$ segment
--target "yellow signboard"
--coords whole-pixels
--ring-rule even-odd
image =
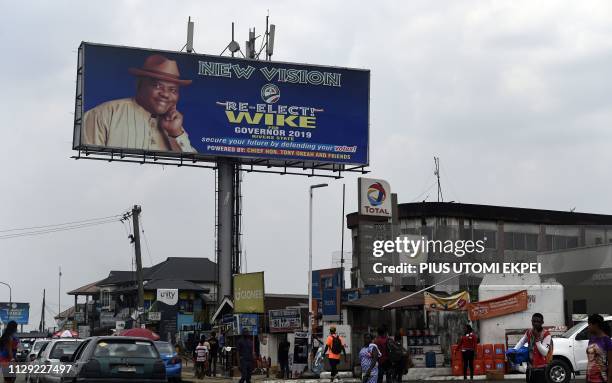
[[[234,313],[264,313],[264,272],[258,272],[256,273],[238,274],[234,276]]]
[[[467,310],[467,307],[470,302],[470,298],[467,291],[463,291],[448,297],[444,297],[427,292],[424,293],[424,299],[425,309],[431,311],[454,311]]]

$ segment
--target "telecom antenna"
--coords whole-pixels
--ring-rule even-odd
[[[444,202],[443,197],[440,179],[440,161],[439,157],[434,157],[435,169],[434,174],[437,178],[437,184],[438,202]]]

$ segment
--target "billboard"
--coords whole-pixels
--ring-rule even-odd
[[[229,157],[247,160],[273,160],[280,164],[297,161],[301,164],[368,164],[369,120],[369,70],[250,60],[225,57],[83,43],[80,48],[73,148],[86,151],[159,155],[213,161],[220,157]]]
[[[28,324],[29,318],[29,303],[4,302],[0,302],[0,321],[6,323],[11,320],[15,321],[18,324]]]
[[[358,180],[358,188],[359,214],[365,216],[392,217],[391,187],[387,181],[379,179],[372,179],[360,177]]]
[[[234,275],[234,313],[264,313],[264,272],[255,272],[257,273],[238,274]]]
[[[301,323],[301,319],[300,310],[296,308],[286,308],[288,309],[274,310],[270,310],[268,315],[270,332],[273,333],[280,333],[293,332],[294,330],[298,330],[302,328]]]

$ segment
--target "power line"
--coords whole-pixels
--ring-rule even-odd
[[[10,229],[0,230],[0,233],[7,232],[40,229],[49,228],[53,227],[64,226],[83,223],[94,221],[98,221],[121,217],[125,215],[119,214],[105,217],[95,218],[82,220],[63,223],[46,225],[36,226],[21,228]]]
[[[117,218],[93,222],[60,227],[37,230],[19,233],[0,235],[0,239],[7,239],[20,237],[33,236],[51,233],[72,230],[90,227],[121,221]]]

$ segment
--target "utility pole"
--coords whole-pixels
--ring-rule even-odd
[[[58,316],[62,315],[61,314],[61,276],[62,278],[61,266],[59,266],[58,281]]]
[[[46,291],[47,290],[43,289],[43,298],[42,302],[41,319],[39,327],[39,331],[42,332],[44,332],[45,328],[45,301]]]
[[[135,252],[136,268],[138,287],[138,310],[142,310],[144,306],[144,294],[143,279],[142,266],[141,255],[139,223],[139,215],[141,212],[141,207],[135,204],[132,210],[133,226],[133,239]]]

